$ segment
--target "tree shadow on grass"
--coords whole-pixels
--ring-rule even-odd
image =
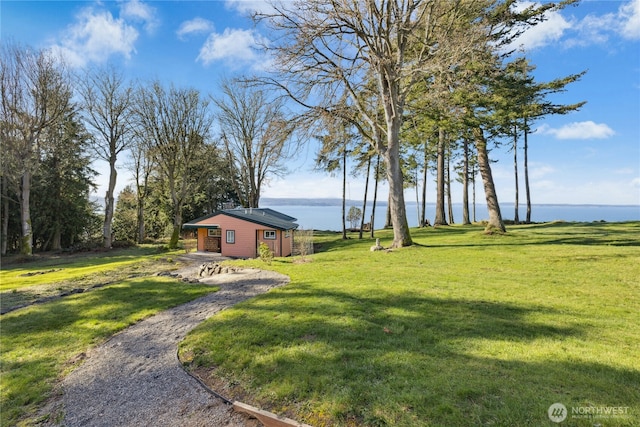
[[[30,407],[43,401],[63,368],[64,358],[72,358],[129,325],[152,313],[192,300],[209,292],[204,286],[185,285],[169,279],[149,278],[103,288],[87,293],[74,295],[45,304],[25,308],[2,316],[2,332],[1,336],[3,389],[1,404],[5,420],[10,424],[17,417],[26,413]],[[23,396],[27,396],[29,407],[25,407]],[[12,409],[5,412],[5,408]]]
[[[423,241],[426,246],[437,247],[516,246],[539,245],[573,245],[606,246],[640,246],[640,222],[616,223],[549,223],[530,225],[523,225],[504,235],[492,236],[486,236],[474,226],[458,227],[447,227],[438,230],[439,236],[451,236],[455,238],[455,242],[442,244],[438,241],[431,243],[428,234],[420,235],[416,238]],[[468,238],[459,237],[464,234],[468,234]]]
[[[640,222],[612,223],[579,223],[560,222],[526,225],[522,225],[503,235],[489,236],[483,233],[484,228],[478,225],[441,227],[435,228],[412,229],[412,235],[415,246],[430,248],[503,246],[550,245],[617,246],[640,246]],[[316,253],[340,251],[361,246],[362,250],[367,250],[375,240],[369,238],[361,240],[357,239],[349,239],[345,240],[337,239],[323,242],[316,246]],[[383,246],[389,245],[393,237],[390,230],[382,230],[378,234]],[[450,241],[442,240],[448,236],[452,237]]]
[[[584,327],[560,312],[547,307],[460,299],[440,299],[413,293],[398,295],[381,291],[379,295],[364,297],[333,290],[317,290],[303,283],[258,297],[223,318],[215,319],[197,333],[210,335],[206,348],[194,349],[201,354],[208,354],[209,362],[230,372],[243,372],[260,391],[254,394],[256,403],[280,412],[292,407],[291,402],[307,402],[289,415],[316,425],[332,422],[344,425],[351,421],[361,425],[507,425],[512,426],[551,425],[545,410],[555,401],[570,405],[634,406],[637,411],[639,372],[598,363],[584,362],[568,348],[557,354],[563,342],[587,339]],[[237,366],[233,361],[236,354],[251,354]],[[567,425],[584,425],[580,419]]]
[[[565,244],[576,245],[598,245],[621,246],[640,246],[640,222],[611,223],[591,222],[583,222],[579,223],[571,222],[562,222],[558,223],[550,223],[527,226],[523,231],[529,232],[541,240],[538,244],[565,245]]]

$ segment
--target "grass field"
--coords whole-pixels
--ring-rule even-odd
[[[456,226],[411,231],[416,245],[388,252],[369,252],[372,240],[341,240],[339,235],[316,235],[320,250],[303,262],[296,258],[276,259],[269,267],[292,277],[289,285],[232,308],[202,324],[181,344],[180,355],[183,363],[203,375],[205,381],[225,389],[223,394],[317,426],[553,426],[640,426],[640,221],[620,224],[590,223],[560,223],[512,226],[506,235],[485,235],[479,226]],[[564,403],[569,413],[562,425],[551,422],[547,412],[552,403]],[[377,232],[384,246],[391,243],[391,231]],[[241,264],[268,268],[258,261],[246,261]]]
[[[40,258],[29,262],[4,264],[0,276],[0,288],[3,307],[35,300],[42,295],[51,296],[67,289],[94,289],[12,311],[0,317],[0,426],[32,425],[38,420],[33,418],[36,410],[51,394],[57,381],[81,362],[88,349],[102,342],[115,333],[142,319],[167,308],[181,304],[216,290],[210,286],[185,284],[175,279],[151,276],[158,271],[175,269],[179,264],[171,259],[176,253],[158,253],[157,248],[139,248],[86,255]]]

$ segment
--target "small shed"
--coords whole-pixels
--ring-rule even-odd
[[[263,242],[269,246],[275,256],[290,256],[293,251],[293,235],[298,226],[295,218],[268,208],[237,208],[233,209],[225,209],[214,213],[188,222],[183,225],[183,229],[197,229],[197,251],[202,252],[217,252],[224,256],[243,258],[254,258],[258,256],[258,246]]]

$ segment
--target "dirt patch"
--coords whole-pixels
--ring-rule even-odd
[[[236,401],[247,402],[251,402],[251,394],[240,385],[219,377],[216,372],[217,368],[199,367],[192,368],[187,368],[187,371],[209,389],[214,391],[228,401],[232,402]],[[256,422],[255,426],[260,426],[261,424]]]
[[[201,262],[224,259],[214,254],[186,254],[173,257],[164,257],[127,266],[97,274],[90,274],[65,281],[60,281],[7,291],[0,293],[0,315],[32,305],[45,303],[75,294],[89,291],[133,278],[164,274],[168,274],[180,278],[192,278],[197,279],[197,270]],[[63,269],[59,268],[28,273],[24,276],[43,275]]]

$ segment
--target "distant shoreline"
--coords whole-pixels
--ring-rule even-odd
[[[264,197],[260,199],[260,207],[281,206],[307,206],[311,207],[316,206],[320,207],[327,206],[342,206],[342,199],[338,198],[274,198]],[[591,207],[596,208],[636,208],[640,211],[640,204],[591,204],[533,203],[532,207],[578,207],[587,208]],[[90,200],[104,208],[104,198],[94,194],[90,196]],[[351,206],[362,207],[363,200],[347,199],[346,206]],[[387,207],[387,200],[378,200],[375,204],[379,207]],[[501,208],[515,206],[513,202],[500,203]],[[415,206],[418,204],[413,200],[405,201],[406,206]],[[486,208],[486,203],[476,203],[476,207],[481,209]],[[526,203],[520,202],[519,209],[526,209]],[[367,200],[367,207],[371,207],[374,203],[370,200]],[[463,203],[453,203],[453,206],[461,208]],[[435,206],[435,202],[427,202],[427,206],[431,207]],[[470,210],[473,204],[469,203]]]
[[[614,222],[640,221],[640,205],[608,205],[586,204],[581,205],[561,204],[532,204],[531,222],[540,223],[555,221],[578,222],[593,222],[597,221]],[[297,218],[297,223],[304,229],[342,230],[342,205],[341,199],[263,198],[260,203],[260,207],[269,207]],[[374,229],[384,228],[387,208],[387,200],[376,203]],[[486,204],[476,204],[474,213],[472,204],[469,205],[471,221],[482,221],[488,219],[488,212]],[[418,206],[414,200],[413,202],[407,202],[406,209],[409,226],[418,226]],[[514,220],[515,208],[514,203],[501,203],[500,207],[503,220],[507,222]],[[463,216],[463,208],[462,203],[453,203],[453,219],[447,218],[452,223],[459,223]],[[435,203],[427,203],[425,218],[431,221],[435,218]],[[354,200],[347,200],[346,205],[347,212],[352,206],[362,210],[362,201]],[[365,212],[365,222],[370,222],[372,204],[368,200]],[[519,204],[519,218],[522,222],[526,216],[526,204]]]
[[[341,206],[343,199],[335,198],[271,198],[265,197],[260,199],[261,205],[270,206]],[[596,203],[586,204],[554,203],[533,203],[532,206],[561,207],[614,207],[631,208],[635,207],[640,209],[640,204],[594,204]],[[347,199],[346,205],[362,206],[364,200]],[[507,206],[516,206],[513,202],[500,203],[500,207]],[[375,202],[379,206],[387,206],[387,201],[385,200]],[[415,201],[405,201],[406,205],[413,206],[417,204]],[[476,207],[486,207],[485,203],[476,203]],[[427,202],[427,206],[435,206],[434,202]],[[519,205],[521,208],[526,206],[526,203],[521,202]],[[453,203],[454,206],[462,206],[462,203]],[[368,199],[367,204],[370,207],[373,203]]]

